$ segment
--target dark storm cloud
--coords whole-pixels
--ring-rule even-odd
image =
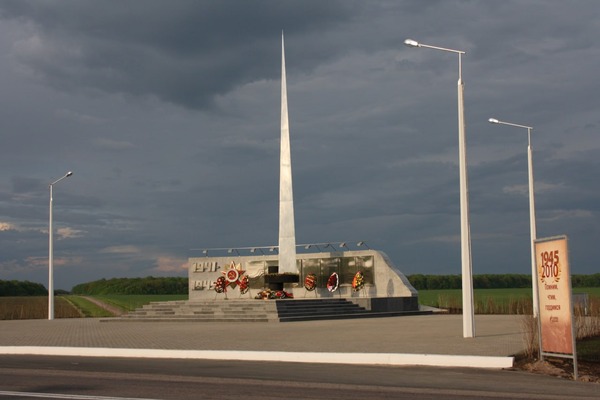
[[[46,185],[38,179],[26,177],[20,177],[16,176],[12,178],[12,188],[13,192],[17,194],[22,193],[28,193],[34,191],[39,193],[40,189]]]
[[[277,37],[284,27],[290,36],[300,31],[319,30],[348,18],[351,3],[325,2],[318,1],[282,3],[277,1],[259,2],[212,2],[178,1],[167,4],[161,1],[146,1],[142,7],[136,1],[80,2],[64,2],[8,1],[2,3],[2,16],[33,23],[37,30],[37,35],[18,47],[19,60],[44,82],[62,90],[75,91],[89,89],[140,96],[154,96],[161,100],[193,108],[204,108],[212,104],[215,96],[226,93],[240,84],[255,80],[276,78],[278,70],[271,61],[278,58]],[[328,53],[313,46],[307,46],[302,49],[304,66],[309,66]]]

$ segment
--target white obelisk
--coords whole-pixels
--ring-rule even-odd
[[[290,141],[288,114],[284,42],[283,31],[282,33],[282,65],[281,88],[281,130],[280,153],[280,195],[279,218],[279,273],[298,273],[296,265],[296,247],[294,213]]]

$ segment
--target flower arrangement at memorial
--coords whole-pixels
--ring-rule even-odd
[[[327,284],[327,289],[331,292],[335,292],[338,288],[339,282],[339,278],[338,274],[335,272],[333,273],[332,273],[328,279]]]
[[[283,290],[279,290],[275,291],[270,289],[263,289],[265,290],[259,292],[255,297],[255,299],[261,299],[265,300],[270,299],[278,299],[293,298],[293,294],[285,291]]]
[[[242,277],[239,284],[240,293],[243,294],[247,293],[249,289],[249,279],[247,275],[246,275]]]
[[[305,277],[304,284],[304,288],[308,291],[313,291],[316,289],[317,281],[317,277],[314,273],[310,273]]]
[[[359,291],[363,288],[365,283],[364,280],[364,276],[362,272],[358,271],[355,275],[352,282],[352,287],[354,291]]]
[[[222,293],[226,292],[227,282],[225,278],[223,277],[219,277],[214,283],[214,290],[218,293]]]

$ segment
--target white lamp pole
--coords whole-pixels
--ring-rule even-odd
[[[54,317],[54,293],[53,270],[53,186],[60,181],[66,178],[71,176],[73,173],[70,171],[65,174],[65,175],[53,182],[49,184],[50,197],[49,202],[49,265],[48,302],[48,319],[53,321]]]
[[[528,172],[529,194],[530,227],[531,268],[532,278],[533,316],[538,317],[539,307],[537,295],[537,280],[535,256],[536,224],[535,208],[534,189],[534,181],[532,156],[531,133],[533,127],[507,122],[501,121],[491,117],[488,121],[493,124],[498,124],[505,125],[527,129],[528,135],[528,147],[527,151],[528,157]]]
[[[462,79],[462,55],[466,53],[463,51],[427,45],[423,44],[411,39],[405,39],[404,44],[410,47],[427,48],[458,54],[458,120],[459,154],[460,194],[461,238],[462,286],[463,320],[463,338],[471,338],[475,336],[474,315],[473,281],[472,274],[471,242],[469,216],[468,189],[466,150],[464,108],[464,83]]]

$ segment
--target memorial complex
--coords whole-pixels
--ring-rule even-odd
[[[189,304],[209,301],[234,300],[247,302],[272,301],[312,300],[317,308],[315,301],[342,300],[353,303],[365,311],[386,313],[397,312],[415,313],[419,311],[418,294],[406,278],[393,264],[385,253],[368,248],[364,242],[358,242],[355,249],[350,249],[346,242],[296,245],[295,233],[290,134],[288,115],[284,41],[282,33],[281,119],[279,221],[279,242],[277,246],[237,248],[202,249],[202,256],[189,257]],[[316,252],[309,251],[316,247]]]

